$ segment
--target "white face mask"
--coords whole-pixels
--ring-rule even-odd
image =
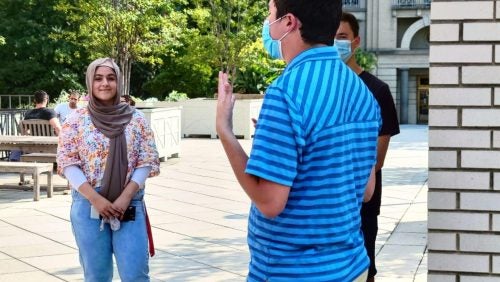
[[[351,46],[352,41],[348,40],[339,40],[335,39],[334,42],[334,44],[337,48],[340,56],[343,61],[346,62],[351,58],[353,54]]]

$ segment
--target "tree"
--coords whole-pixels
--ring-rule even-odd
[[[57,0],[36,1],[14,0],[0,0],[0,34],[2,35],[4,44],[0,43],[0,93],[5,94],[29,94],[38,89],[45,89],[52,97],[63,89],[74,88],[80,88],[79,78],[82,68],[81,61],[77,58],[80,54],[78,46],[55,40],[49,37],[53,27],[60,25],[65,21],[65,15],[51,9]],[[62,53],[75,54],[73,61],[61,56]]]
[[[262,40],[259,39],[243,49],[241,52],[243,56],[242,64],[239,70],[239,74],[236,80],[235,79],[233,85],[235,93],[258,93],[263,94],[269,85],[273,81],[279,76],[286,65],[283,60],[276,59],[272,59],[264,49]]]
[[[211,56],[211,60],[215,60],[216,67],[220,70],[224,70],[231,74],[233,81],[237,78],[239,68],[245,57],[241,50],[253,43],[260,37],[260,33],[267,9],[263,2],[258,0],[194,0],[195,7],[192,11],[188,12],[193,20],[196,22],[196,28],[200,30],[200,34],[205,37],[207,45],[211,46],[215,53]]]
[[[222,69],[231,72],[232,81],[236,83],[240,78],[249,81],[247,77],[252,75],[257,68],[247,66],[249,55],[246,51],[258,40],[267,9],[262,1],[252,0],[190,0],[177,7],[187,15],[187,25],[179,39],[182,43],[175,48],[176,52],[164,57],[165,64],[158,70],[158,74],[144,85],[146,92],[160,99],[164,99],[167,94],[175,90],[186,93],[192,98],[197,97],[212,97],[216,90],[217,72]],[[234,91],[246,91],[248,87],[237,88],[244,83],[237,83]],[[251,93],[256,93],[253,86]],[[263,49],[261,42],[258,48]]]
[[[63,26],[52,35],[71,42],[80,44],[90,53],[92,58],[103,57],[110,57],[115,59],[123,72],[119,82],[123,90],[123,94],[129,94],[130,78],[132,65],[135,61],[151,64],[161,64],[162,60],[160,55],[171,52],[178,43],[177,37],[181,32],[186,19],[182,13],[175,11],[175,1],[153,0],[114,0],[110,1],[88,0],[61,0],[55,9],[68,14],[69,29]]]

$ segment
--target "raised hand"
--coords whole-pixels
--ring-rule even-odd
[[[230,134],[232,134],[233,126],[232,118],[235,99],[232,86],[229,82],[227,73],[221,71],[219,72],[218,89],[218,97],[216,119],[216,129],[220,139]]]

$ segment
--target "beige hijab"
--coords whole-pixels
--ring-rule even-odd
[[[100,194],[112,202],[118,198],[124,189],[128,165],[127,146],[124,131],[131,119],[134,111],[127,103],[120,103],[121,89],[119,83],[117,83],[117,95],[115,96],[113,105],[109,106],[104,104],[93,96],[92,88],[95,72],[98,67],[108,67],[114,70],[116,76],[119,81],[120,77],[120,70],[116,63],[110,58],[101,58],[95,60],[88,66],[86,74],[86,82],[89,98],[88,108],[92,122],[96,128],[100,130],[104,135],[110,139],[110,144],[109,153],[106,162],[104,174],[101,183],[101,187]]]

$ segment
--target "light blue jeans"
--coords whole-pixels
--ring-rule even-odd
[[[149,264],[148,241],[143,201],[144,191],[142,188],[134,197],[130,204],[136,206],[136,214],[135,221],[121,222],[121,228],[117,231],[112,231],[109,224],[104,224],[104,230],[100,231],[101,220],[90,218],[90,202],[77,191],[72,190],[72,203],[70,216],[74,235],[79,250],[80,262],[84,271],[84,280],[90,282],[101,282],[112,281],[113,275],[113,266],[112,255],[114,254],[119,274],[121,281],[128,282],[150,281],[149,276]]]

